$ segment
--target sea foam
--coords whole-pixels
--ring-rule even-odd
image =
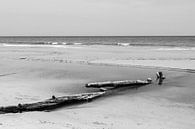
[[[185,47],[187,48],[183,47],[171,47],[173,48],[169,47],[171,48],[158,48],[155,50],[162,51],[182,51],[195,50],[195,48],[194,47],[190,48],[189,46],[189,48]]]
[[[117,43],[118,46],[130,46],[130,43]]]

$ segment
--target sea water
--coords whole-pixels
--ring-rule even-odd
[[[7,36],[5,37],[0,37],[0,44],[14,44],[23,45],[27,44],[40,45],[107,45],[126,46],[159,46],[174,47],[174,49],[183,49],[195,47],[195,36],[25,36],[15,37]]]

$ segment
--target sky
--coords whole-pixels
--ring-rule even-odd
[[[139,36],[143,36],[149,35],[153,36],[160,35],[195,35],[195,0],[0,0],[0,36],[97,36]]]

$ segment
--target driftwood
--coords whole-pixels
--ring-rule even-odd
[[[16,106],[14,106],[0,107],[0,113],[16,113],[20,112],[35,111],[41,111],[54,109],[58,107],[68,105],[82,102],[86,102],[91,101],[91,100],[101,96],[105,94],[105,92],[96,92],[92,93],[87,93],[79,94],[68,96],[58,97],[52,96],[52,98],[41,102],[26,104],[19,104]]]
[[[104,89],[107,90],[104,88],[113,88],[128,87],[135,88],[145,85],[151,84],[152,82],[152,81],[149,77],[146,81],[138,80],[130,80],[118,81],[114,81],[98,82],[90,83],[86,84],[86,87],[89,88],[100,88],[101,91],[101,89],[104,90]]]
[[[79,103],[84,102],[88,102],[92,100],[105,94],[108,89],[113,89],[123,87],[137,88],[142,86],[147,85],[152,83],[152,81],[149,77],[146,81],[139,80],[133,81],[133,80],[115,81],[100,82],[90,83],[86,84],[86,87],[89,88],[99,88],[102,92],[85,93],[67,96],[59,97],[52,96],[51,98],[44,101],[34,103],[24,104],[19,104],[16,106],[14,106],[0,107],[0,114],[7,113],[16,113],[20,112],[37,111],[43,111],[50,110],[63,106]]]

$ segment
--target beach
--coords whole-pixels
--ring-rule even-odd
[[[53,95],[60,96],[98,91],[97,89],[89,89],[84,87],[86,83],[99,81],[130,80],[145,80],[152,77],[153,83],[138,89],[123,89],[115,90],[109,95],[97,99],[91,102],[64,107],[48,112],[36,112],[1,114],[0,121],[0,128],[5,129],[19,129],[23,128],[28,129],[40,129],[44,128],[53,129],[106,129],[127,129],[131,128],[138,129],[192,129],[195,125],[195,89],[194,85],[195,71],[195,50],[191,48],[187,48],[181,49],[176,47],[172,48],[168,47],[148,47],[130,46],[126,47],[122,46],[117,46],[93,45],[89,46],[85,45],[67,45],[63,46],[59,45],[15,45],[1,44],[0,47],[0,97],[0,106],[16,105],[19,103],[28,103],[41,101],[49,98]],[[155,80],[157,71],[162,71],[166,78],[161,86]]]

